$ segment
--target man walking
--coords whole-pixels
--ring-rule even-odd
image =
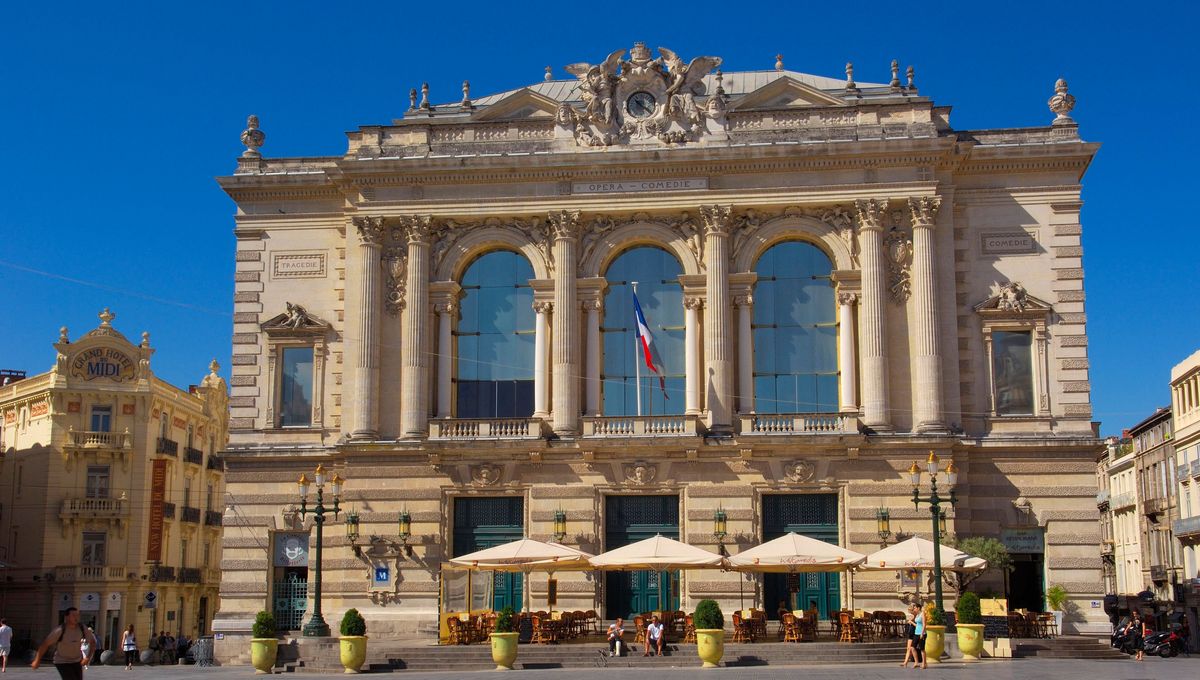
[[[5,619],[0,619],[0,673],[6,672],[7,663],[11,650],[12,628],[8,626]]]
[[[54,645],[53,662],[62,680],[83,680],[83,663],[82,644],[86,638],[92,649],[98,649],[98,643],[94,634],[90,629],[86,629],[80,622],[79,610],[74,607],[67,609],[62,625],[54,628],[38,648],[31,666],[31,670],[37,670],[44,654]]]

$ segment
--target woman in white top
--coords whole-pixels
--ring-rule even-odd
[[[134,632],[134,625],[131,623],[122,636],[122,649],[125,653],[126,665],[126,670],[131,670],[133,664],[137,657],[138,652],[135,633]]]

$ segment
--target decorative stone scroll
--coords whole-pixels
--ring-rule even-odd
[[[896,226],[890,230],[884,240],[884,245],[888,260],[888,289],[893,301],[898,304],[902,304],[908,300],[911,294],[911,269],[913,254],[913,244],[911,236],[901,227]]]
[[[407,267],[407,248],[402,246],[388,247],[384,252],[381,262],[385,276],[385,307],[389,314],[395,317],[405,306],[406,279]]]

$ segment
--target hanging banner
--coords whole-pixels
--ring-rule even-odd
[[[151,482],[149,534],[147,548],[147,561],[154,562],[162,561],[163,528],[163,505],[165,501],[166,475],[167,460],[153,460]]]

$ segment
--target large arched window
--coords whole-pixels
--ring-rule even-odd
[[[680,264],[671,254],[657,247],[637,247],[622,254],[612,262],[606,273],[608,283],[602,332],[604,357],[602,374],[603,412],[606,416],[624,416],[637,415],[636,361],[640,362],[642,415],[681,414],[685,410],[684,389],[684,316],[681,287],[678,280],[681,273]],[[637,341],[632,284],[635,280],[640,304],[666,372],[666,389],[669,399],[665,399],[657,377],[646,365]]]
[[[463,292],[461,315],[456,334],[456,417],[464,418],[528,417],[533,413],[534,390],[534,348],[535,314],[532,308],[533,294],[529,281],[534,275],[530,263],[522,255],[508,251],[494,251],[478,258],[469,266],[461,281]]]
[[[793,241],[780,243],[768,249],[755,266],[758,277],[754,293],[753,328],[755,411],[762,413],[791,413],[836,412],[838,408],[837,332],[835,292],[831,285],[832,262],[820,249],[806,242]]]

